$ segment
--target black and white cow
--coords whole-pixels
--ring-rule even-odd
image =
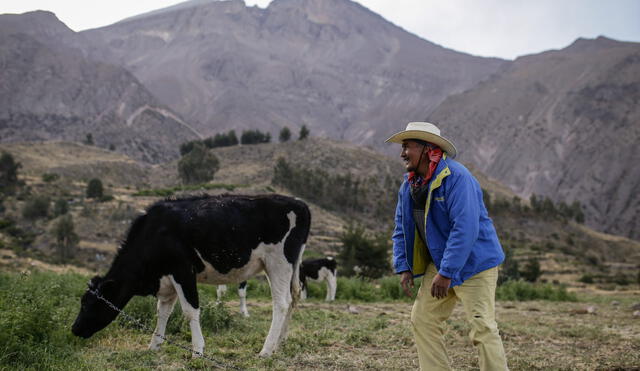
[[[247,196],[223,195],[159,201],[134,221],[123,244],[106,275],[94,277],[89,284],[89,288],[82,298],[80,312],[72,327],[73,334],[86,338],[105,327],[115,319],[119,313],[97,298],[96,293],[122,309],[134,295],[156,295],[158,318],[155,334],[164,335],[167,321],[177,298],[190,325],[194,355],[204,352],[204,341],[199,322],[199,302],[196,281],[215,284],[238,283],[264,270],[269,279],[273,305],[271,326],[260,355],[265,356],[271,355],[286,336],[288,323],[299,294],[299,264],[310,229],[310,213],[306,204],[293,198],[277,195]],[[153,334],[149,347],[156,350],[164,340]]]
[[[327,301],[331,301],[335,300],[337,285],[337,269],[336,271],[337,262],[331,257],[326,258],[305,260],[301,263],[300,270],[300,278],[302,286],[302,291],[301,298],[306,300],[307,292],[307,278],[316,281],[326,281],[327,285],[327,292],[325,300]]]

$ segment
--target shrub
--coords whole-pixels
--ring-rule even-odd
[[[338,256],[340,271],[343,275],[350,276],[356,275],[369,278],[378,278],[388,273],[390,269],[389,260],[389,253],[390,249],[388,237],[380,234],[370,238],[365,234],[365,228],[351,224],[350,223],[342,234],[340,238],[342,245],[341,251]]]
[[[218,158],[207,150],[204,145],[197,143],[189,153],[185,155],[179,160],[178,165],[179,176],[185,184],[192,184],[208,182],[213,179],[215,173],[219,168],[219,162]]]
[[[56,247],[61,261],[66,262],[75,255],[75,248],[79,240],[79,236],[75,233],[73,220],[71,214],[65,214],[59,218],[57,222],[54,226],[52,232],[56,239]]]
[[[100,179],[94,178],[88,182],[86,190],[86,194],[87,198],[90,198],[99,199],[104,196],[103,195],[103,185]]]
[[[44,173],[42,176],[42,180],[47,183],[49,183],[59,179],[59,175],[55,173]]]
[[[579,282],[590,284],[594,283],[594,279],[592,275],[586,274],[584,274],[584,275],[580,277]]]
[[[542,274],[540,265],[539,261],[535,258],[530,258],[524,268],[520,273],[525,280],[529,282],[535,282]]]
[[[287,127],[283,127],[280,132],[279,134],[279,138],[280,142],[286,142],[290,140],[291,136],[291,132],[289,128]]]
[[[54,204],[54,208],[53,212],[55,217],[68,213],[69,209],[69,207],[68,203],[65,199],[61,198],[56,200]]]
[[[11,154],[7,152],[3,152],[0,156],[0,194],[13,194],[20,183],[18,179],[18,170],[22,165],[16,162]]]
[[[44,196],[37,196],[28,200],[27,200],[23,208],[23,217],[30,220],[34,220],[48,217],[50,201],[48,197]]]
[[[306,125],[302,125],[299,132],[299,140],[303,140],[307,138],[309,136],[310,132]]]
[[[271,135],[268,133],[263,133],[258,130],[248,130],[242,132],[241,139],[241,144],[250,144],[269,143],[271,140]]]

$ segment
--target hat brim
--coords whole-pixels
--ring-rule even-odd
[[[452,158],[456,157],[457,151],[453,143],[446,139],[440,136],[434,134],[419,130],[406,130],[395,134],[388,138],[385,142],[397,143],[402,144],[404,140],[416,139],[425,141],[434,144],[438,146],[444,151]]]

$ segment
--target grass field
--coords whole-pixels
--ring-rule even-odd
[[[271,320],[271,307],[266,286],[262,281],[251,281],[249,291],[250,318],[241,317],[232,287],[224,304],[216,305],[214,287],[201,285],[202,305],[201,321],[206,343],[205,354],[219,363],[193,358],[182,348],[165,343],[158,352],[146,350],[151,334],[120,317],[106,328],[87,340],[74,337],[69,330],[79,308],[79,300],[88,277],[80,274],[36,273],[7,273],[0,274],[0,369],[67,370],[138,370],[213,369],[218,365],[243,369],[270,370],[394,370],[418,369],[417,359],[410,329],[411,301],[370,297],[363,300],[340,299],[332,303],[321,302],[322,287],[317,286],[309,293],[315,297],[300,304],[294,314],[287,341],[275,355],[266,359],[258,357]],[[497,314],[510,368],[514,370],[631,370],[640,367],[640,318],[633,318],[632,305],[640,301],[638,291],[603,293],[578,293],[575,301],[497,301]],[[446,341],[454,370],[472,370],[478,368],[476,353],[467,337],[468,329],[459,304],[447,326]],[[151,329],[155,323],[155,299],[136,297],[124,310]],[[171,340],[189,348],[190,333],[177,305],[166,334]],[[384,288],[385,284],[360,286],[362,291]],[[595,314],[586,314],[589,306],[595,307]],[[342,286],[355,285],[343,279]]]

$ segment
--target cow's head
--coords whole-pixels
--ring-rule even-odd
[[[119,296],[120,287],[116,281],[96,276],[88,283],[88,288],[81,299],[81,306],[80,311],[72,327],[73,334],[84,338],[88,338],[98,331],[104,328],[116,318],[118,312],[112,308],[105,302],[97,297],[96,294],[100,295],[118,307],[117,299]]]

